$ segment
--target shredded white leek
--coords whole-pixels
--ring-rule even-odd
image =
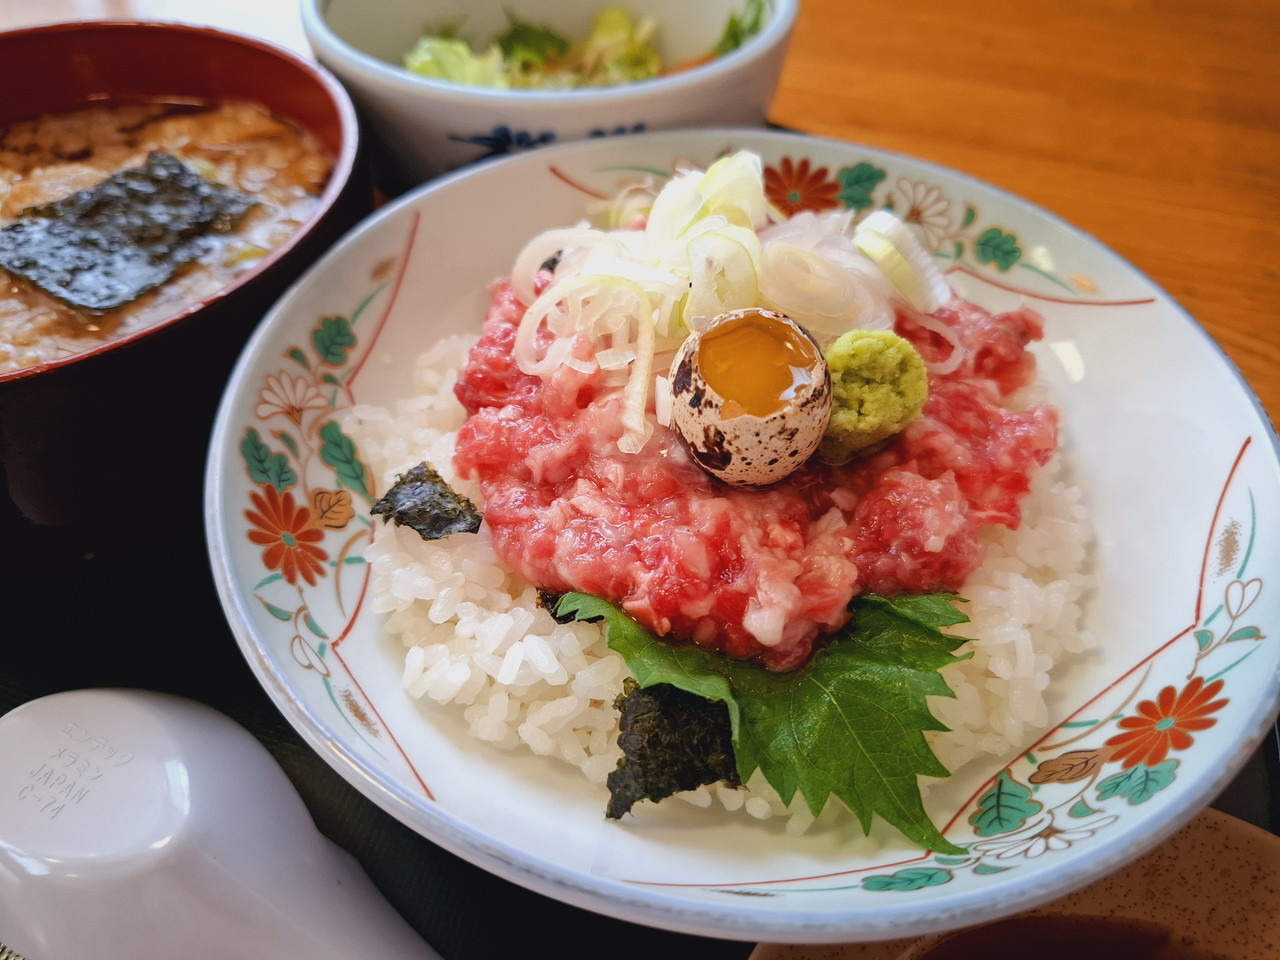
[[[597,352],[595,360],[601,370],[623,369],[636,359],[636,351],[627,349],[610,348]]]
[[[850,245],[844,249],[834,246],[802,246],[790,239],[779,237],[766,240],[762,247],[760,296],[762,305],[791,317],[821,340],[835,338],[851,329],[884,329],[892,326],[893,316],[884,283],[874,265]]]
[[[905,223],[885,209],[871,214],[856,227],[853,240],[858,249],[877,263],[887,277],[917,312],[916,322],[937,334],[950,344],[951,350],[945,360],[925,363],[930,372],[942,374],[952,372],[963,360],[963,347],[954,331],[950,327],[931,316],[955,295],[932,257]]]
[[[655,418],[658,424],[665,427],[670,427],[672,420],[673,397],[666,377],[660,374],[655,376]]]
[[[519,252],[512,270],[512,290],[527,308],[516,334],[514,357],[522,372],[545,377],[564,365],[587,375],[597,370],[611,383],[624,376],[621,451],[638,452],[648,440],[655,422],[670,423],[670,397],[659,356],[667,361],[689,333],[725,311],[757,306],[787,314],[824,341],[854,328],[881,329],[893,325],[891,297],[896,291],[918,307],[923,296],[946,299],[950,290],[927,254],[909,248],[878,213],[867,218],[874,229],[852,228],[852,213],[802,214],[772,223],[760,156],[742,150],[719,159],[704,171],[684,170],[669,179],[644,209],[642,190],[624,190],[602,229],[583,224],[543,232]],[[538,293],[540,268],[554,258],[557,264],[548,284]],[[956,344],[948,327],[925,318],[921,322]],[[595,360],[582,356],[582,342],[590,344]],[[654,418],[645,413],[654,395]],[[961,359],[957,348],[949,365]]]
[[[623,392],[623,407],[621,417],[624,432],[618,443],[619,449],[625,453],[638,453],[647,441],[652,432],[652,424],[646,416],[646,408],[653,364],[655,329],[651,323],[639,322],[635,346],[636,355],[629,378]],[[647,304],[647,299],[641,295],[642,300]]]
[[[940,374],[950,373],[959,367],[964,357],[964,348],[953,328],[928,314],[917,312],[913,318],[919,325],[939,335],[950,345],[951,349],[947,357],[943,361],[930,362],[926,361],[926,366],[930,372]]]
[[[589,249],[595,246],[605,246],[616,249],[620,247],[620,241],[608,233],[583,226],[572,228],[563,228],[548,230],[534,237],[519,253],[514,263],[511,276],[513,291],[522,302],[528,304],[534,299],[534,279],[541,265],[566,250]]]
[[[695,318],[709,319],[725,312],[758,305],[761,244],[755,232],[746,228],[727,225],[722,228],[700,234],[689,241],[687,246],[689,289],[682,311],[682,318],[687,328],[692,329]]]
[[[854,234],[854,244],[882,268],[885,274],[914,308],[922,313],[933,313],[951,299],[952,292],[944,276],[933,261],[932,257],[904,222],[887,210],[878,210],[866,217],[856,228]]]

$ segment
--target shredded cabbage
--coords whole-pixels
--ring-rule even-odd
[[[446,24],[419,38],[403,58],[405,68],[420,75],[456,83],[500,89],[519,88],[567,88],[583,86],[606,86],[648,79],[659,75],[663,66],[653,42],[658,23],[652,17],[633,17],[624,7],[608,7],[594,21],[590,35],[576,44],[548,27],[523,21],[507,11],[508,27],[483,50],[476,50],[459,35],[461,24]]]
[[[482,52],[473,51],[467,42],[455,36],[441,35],[427,35],[419,38],[404,58],[404,66],[412,72],[424,76],[468,85],[506,89],[509,85],[506,78],[502,51],[495,43]]]

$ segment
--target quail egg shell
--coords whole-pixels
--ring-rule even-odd
[[[672,398],[671,423],[694,461],[711,474],[728,483],[741,486],[762,486],[777,482],[796,470],[814,453],[827,427],[832,403],[831,380],[821,347],[809,332],[785,315],[757,308],[722,313],[686,339],[673,359],[670,375]]]

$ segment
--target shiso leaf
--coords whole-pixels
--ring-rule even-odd
[[[927,696],[954,696],[938,671],[956,659],[953,651],[967,641],[941,630],[968,620],[954,605],[960,598],[947,594],[890,598],[867,594],[853,602],[853,619],[804,668],[788,673],[774,673],[752,662],[732,660],[699,647],[667,645],[651,635],[610,602],[571,592],[557,602],[556,615],[605,621],[607,644],[625,658],[640,687],[664,683],[725,703],[730,718],[735,761],[740,781],[746,783],[758,768],[785,803],[799,791],[816,816],[832,794],[846,803],[866,832],[877,815],[923,849],[952,854],[964,852],[941,835],[924,810],[917,777],[950,775],[929,748],[923,731],[947,729],[927,710]]]
[[[627,677],[622,694],[614,702],[620,713],[619,744],[625,756],[606,778],[610,796],[605,815],[612,820],[623,817],[639,800],[659,801],[674,794],[721,781],[740,786],[731,739],[731,726],[724,703],[710,700],[665,683],[644,687]]]
[[[453,491],[431,466],[423,462],[401,475],[384,496],[374,502],[370,513],[384,516],[384,522],[393,521],[399,525],[412,527],[424,540],[440,539],[459,532],[475,533],[478,529],[483,518],[471,501]]]
[[[211,232],[229,232],[255,203],[250,197],[210,182],[171,154],[153,151],[143,165],[115,173],[88,190],[79,191],[54,202],[24,209],[16,221],[0,230],[0,266],[56,298],[93,316],[122,306],[169,279],[183,265],[198,258],[206,248],[206,235]]]
[[[588,621],[605,621],[607,645],[623,657],[636,680],[643,688],[665,682],[707,699],[724,701],[729,707],[731,720],[736,724],[736,704],[728,678],[713,668],[717,658],[726,666],[730,661],[709,655],[704,649],[690,645],[678,646],[664,643],[608,601],[588,594],[572,592],[561,595],[553,609],[557,617]]]

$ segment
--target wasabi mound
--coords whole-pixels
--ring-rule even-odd
[[[832,381],[833,403],[829,424],[818,449],[820,458],[832,463],[842,463],[873,449],[902,430],[921,414],[928,392],[927,373],[921,357],[905,339],[888,330],[853,330],[841,336],[827,347],[825,354]]]

